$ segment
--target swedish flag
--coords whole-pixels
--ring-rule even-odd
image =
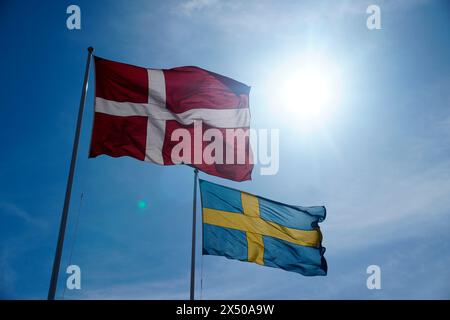
[[[327,275],[327,264],[324,256],[325,248],[321,246],[322,236],[318,223],[324,221],[326,214],[326,210],[324,206],[308,207],[303,207],[284,204],[209,182],[200,179],[203,222],[203,254],[224,256],[231,259],[246,261],[299,273],[306,276]]]

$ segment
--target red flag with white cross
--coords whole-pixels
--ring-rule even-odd
[[[250,117],[249,106],[249,86],[227,77],[196,67],[179,67],[171,69],[149,69],[95,57],[95,76],[96,80],[94,121],[90,151],[90,157],[96,157],[103,154],[113,157],[129,156],[139,160],[162,165],[187,164],[209,174],[237,181],[250,180],[253,167],[249,138]]]

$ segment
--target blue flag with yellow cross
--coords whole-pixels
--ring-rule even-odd
[[[327,274],[327,265],[324,255],[325,249],[322,245],[322,235],[318,223],[323,221],[326,216],[326,209],[322,206],[307,207],[295,206],[281,203],[234,189],[223,186],[200,179],[203,225],[203,254],[223,256],[232,259],[256,263],[265,266],[278,268],[299,273],[306,276],[323,276]]]

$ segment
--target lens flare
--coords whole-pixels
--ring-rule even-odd
[[[138,208],[142,210],[147,208],[147,202],[144,200],[139,200],[137,206],[138,204]]]

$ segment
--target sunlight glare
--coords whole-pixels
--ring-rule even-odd
[[[294,121],[301,124],[303,128],[308,127],[316,127],[322,125],[324,120],[330,117],[334,108],[338,101],[339,87],[339,83],[336,71],[329,62],[313,59],[307,59],[300,65],[290,65],[289,69],[285,69],[280,78],[282,79],[280,89],[278,94],[278,98],[282,112],[290,121]]]

